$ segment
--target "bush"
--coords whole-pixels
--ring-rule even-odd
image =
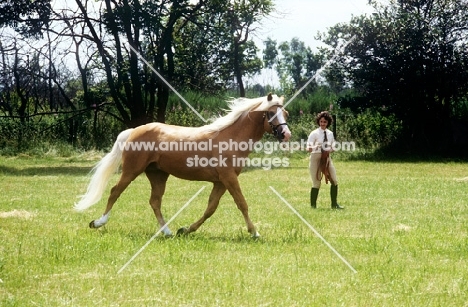
[[[70,147],[81,150],[100,149],[111,147],[118,133],[124,129],[122,123],[103,112],[95,114],[85,114],[81,113],[71,117],[68,115],[55,115],[31,118],[22,122],[16,118],[0,118],[0,154],[7,155],[13,155],[30,151],[39,150],[38,152],[44,152],[44,146],[51,146],[51,144]]]
[[[108,150],[114,142],[117,135],[126,128],[122,123],[109,114],[113,110],[107,110],[96,112],[91,110],[73,115],[61,114],[31,118],[22,122],[17,118],[0,118],[0,154],[7,155],[15,155],[19,153],[25,153],[33,155],[49,155],[70,156],[74,150],[82,151],[95,150]],[[358,114],[353,113],[348,109],[341,109],[334,104],[332,114],[336,116],[336,126],[332,127],[338,140],[347,141],[354,141],[359,148],[372,150],[386,146],[396,139],[402,128],[401,123],[397,122],[394,116],[383,115],[376,110],[368,109]],[[335,97],[324,89],[320,89],[308,97],[298,97],[286,107],[290,114],[288,124],[293,134],[291,141],[297,141],[306,140],[311,131],[316,128],[315,117],[318,112],[329,109]],[[208,119],[224,115],[229,96],[213,96],[207,97],[197,93],[184,93],[185,98],[200,114],[204,119]],[[167,108],[166,123],[176,125],[197,127],[206,124],[203,120],[175,95],[171,95]]]
[[[363,112],[358,114],[353,114],[348,108],[337,112],[336,116],[337,120],[337,138],[350,141],[354,141],[358,147],[369,149],[375,149],[387,146],[394,142],[400,134],[402,130],[402,124],[398,121],[394,115],[384,115],[373,109],[367,109]]]

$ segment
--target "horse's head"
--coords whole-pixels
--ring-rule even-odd
[[[291,132],[287,124],[286,120],[288,116],[288,112],[283,108],[283,103],[284,97],[277,97],[279,96],[269,94],[267,97],[267,100],[270,105],[265,112],[265,117],[269,125],[265,130],[271,133],[280,141],[288,141],[291,136]]]

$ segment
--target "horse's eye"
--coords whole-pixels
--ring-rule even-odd
[[[271,118],[276,115],[276,113],[272,111],[267,112],[269,113],[269,118]]]

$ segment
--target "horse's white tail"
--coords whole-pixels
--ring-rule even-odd
[[[75,210],[82,211],[92,206],[100,200],[110,178],[117,170],[121,163],[123,147],[126,141],[134,129],[127,129],[119,134],[116,141],[113,146],[112,150],[92,169],[91,173],[93,173],[92,177],[85,194],[81,196],[80,201],[74,205]]]

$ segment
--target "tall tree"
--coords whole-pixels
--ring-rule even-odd
[[[257,55],[258,50],[251,38],[255,32],[257,22],[271,11],[273,5],[270,0],[252,0],[219,1],[208,1],[202,13],[191,19],[189,23],[185,22],[179,24],[176,34],[176,53],[175,57],[178,61],[180,77],[185,75],[190,79],[189,84],[196,84],[201,88],[200,83],[204,84],[203,88],[211,88],[231,86],[234,80],[234,87],[239,89],[239,96],[245,96],[243,77],[259,72],[263,64]],[[196,74],[195,79],[192,74]]]
[[[323,59],[322,55],[313,53],[310,47],[306,47],[305,44],[295,37],[289,42],[283,42],[276,46],[276,41],[268,39],[264,42],[265,46],[263,53],[263,57],[266,68],[275,68],[279,77],[281,87],[288,93],[292,93],[302,87],[310,78],[314,76],[323,63]],[[308,91],[312,91],[317,83],[315,79],[311,86],[303,92],[304,96]]]
[[[249,35],[254,31],[252,28],[261,18],[268,15],[272,11],[273,7],[271,0],[236,0],[230,1],[231,7],[227,10],[226,19],[227,24],[231,25],[232,44],[233,48],[232,54],[234,73],[241,97],[245,97],[245,90],[242,78],[248,62],[245,59],[244,52],[248,43]]]

